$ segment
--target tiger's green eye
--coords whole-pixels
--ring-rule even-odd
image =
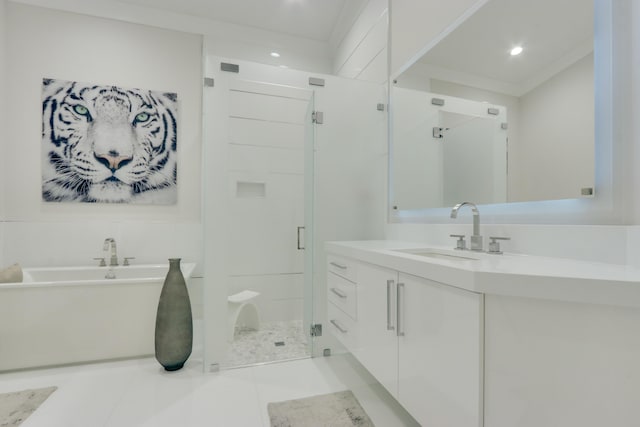
[[[146,112],[142,112],[138,114],[137,114],[135,118],[135,122],[139,123],[148,121],[149,120],[151,116],[147,113]]]
[[[73,107],[73,109],[76,113],[80,115],[87,116],[89,115],[89,110],[85,107],[82,105],[78,104]]]

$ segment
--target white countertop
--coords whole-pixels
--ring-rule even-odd
[[[623,265],[504,253],[499,255],[469,251],[455,251],[448,247],[441,247],[413,242],[389,241],[380,240],[376,241],[352,241],[326,242],[325,247],[327,252],[378,265],[478,293],[558,300],[585,303],[640,307],[640,269]],[[424,249],[477,258],[472,260],[431,258],[397,251],[405,249]]]

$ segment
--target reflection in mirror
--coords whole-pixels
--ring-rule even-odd
[[[594,185],[593,3],[585,0],[489,0],[486,4],[450,33],[407,70],[395,79],[391,89],[392,136],[391,141],[391,204],[396,210],[448,207],[465,200],[483,204],[592,197]],[[517,46],[523,47],[520,54],[511,56],[510,51]]]

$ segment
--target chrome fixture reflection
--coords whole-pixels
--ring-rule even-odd
[[[503,240],[505,241],[512,240],[508,237],[504,237],[490,236],[489,238],[490,240],[488,253],[493,254],[501,254],[503,253],[500,248],[500,244],[497,240]]]
[[[109,266],[118,266],[117,250],[116,245],[115,239],[110,237],[105,239],[104,244],[103,251],[107,251],[110,247],[110,261]]]
[[[457,218],[458,210],[462,207],[466,205],[470,206],[472,210],[473,216],[473,233],[470,239],[470,249],[474,251],[483,251],[483,238],[480,234],[479,230],[480,226],[480,219],[479,212],[475,204],[468,202],[463,202],[458,204],[453,207],[451,212],[450,217],[454,219]]]

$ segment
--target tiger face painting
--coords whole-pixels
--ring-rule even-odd
[[[177,199],[177,94],[135,89],[126,89],[114,86],[102,86],[52,79],[43,79],[42,90],[43,115],[42,120],[42,198],[48,202],[77,202],[175,204]]]

